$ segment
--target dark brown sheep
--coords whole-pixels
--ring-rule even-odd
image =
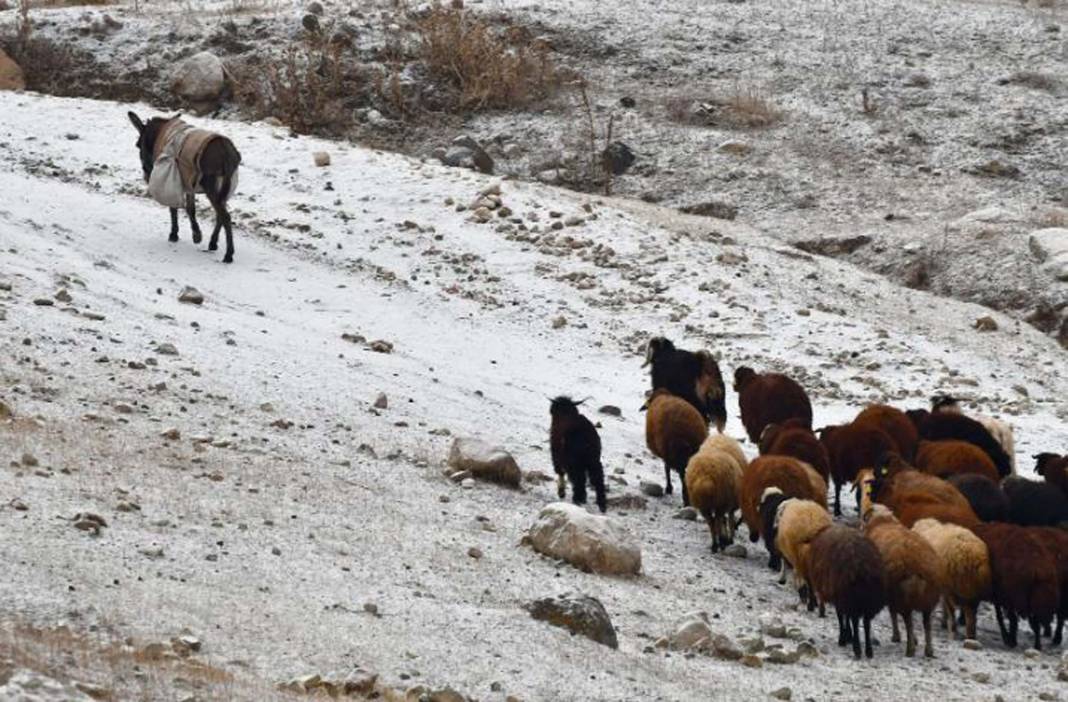
[[[870,494],[872,501],[886,505],[903,524],[910,528],[919,520],[929,518],[969,528],[981,523],[966,498],[954,487],[946,481],[909,468],[884,464],[876,468]]]
[[[945,479],[958,474],[978,474],[995,481],[1000,479],[996,467],[987,454],[974,444],[957,440],[943,440],[939,441],[921,441],[916,454],[915,467],[922,472]]]
[[[826,448],[830,461],[830,471],[834,482],[835,494],[834,514],[838,516],[842,515],[840,498],[842,487],[849,482],[854,482],[859,471],[866,468],[874,468],[887,454],[896,454],[897,444],[888,434],[867,424],[852,424],[824,427],[819,432],[821,441]]]
[[[761,520],[759,510],[760,501],[766,489],[773,487],[778,488],[787,497],[811,500],[825,507],[827,503],[827,483],[809,466],[790,456],[759,456],[746,467],[742,480],[740,505],[743,518],[748,528],[751,542],[759,541],[761,533]]]
[[[855,658],[861,657],[859,623],[863,620],[865,639],[864,653],[870,659],[873,655],[871,640],[871,621],[886,605],[885,574],[881,556],[875,545],[855,529],[832,524],[819,533],[811,542],[808,557],[808,574],[810,590],[820,603],[829,603],[835,606],[839,627],[839,646],[852,644]]]
[[[769,424],[765,429],[759,446],[761,455],[782,455],[794,457],[808,464],[827,481],[830,477],[830,461],[826,448],[810,429],[800,425],[799,420],[789,420],[783,424]]]
[[[811,428],[813,415],[811,403],[803,388],[795,381],[785,375],[774,373],[758,374],[750,367],[741,367],[735,370],[734,390],[738,393],[741,420],[751,441],[758,445],[762,433],[767,425],[795,418],[801,421],[804,426]]]
[[[870,426],[883,431],[892,438],[897,446],[897,452],[907,461],[912,461],[919,443],[919,434],[914,424],[904,412],[891,406],[879,404],[869,406],[860,412],[854,420],[854,424]]]
[[[1027,619],[1034,636],[1034,648],[1041,650],[1041,629],[1050,624],[1059,606],[1061,593],[1056,561],[1039,536],[1029,530],[1015,525],[1000,523],[980,524],[972,529],[984,542],[989,550],[992,575],[992,599],[1003,642],[1011,649],[1017,645],[1018,622],[1020,617]]]
[[[973,474],[962,474],[949,477],[947,481],[959,490],[968,501],[978,518],[984,522],[1010,522],[1010,503],[1008,497],[998,483],[982,476]]]
[[[1052,645],[1061,645],[1064,625],[1068,614],[1068,532],[1061,528],[1049,527],[1034,527],[1029,530],[1045,543],[1047,548],[1054,556],[1057,566],[1060,589],[1060,596],[1058,608],[1056,614],[1056,629],[1052,634]],[[1051,634],[1047,627],[1046,636]]]
[[[932,441],[955,439],[971,443],[982,449],[993,461],[1000,477],[1004,477],[1012,473],[1012,461],[998,440],[979,422],[963,415],[949,412],[929,412],[925,410],[911,410],[906,413],[918,429],[921,439]]]

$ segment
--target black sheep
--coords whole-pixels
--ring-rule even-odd
[[[948,440],[961,440],[972,444],[983,450],[993,461],[1000,476],[1004,477],[1012,473],[1012,464],[1011,459],[997,439],[979,422],[969,417],[959,414],[940,412],[931,413],[925,410],[911,410],[906,413],[916,426],[921,438],[929,441]]]
[[[999,485],[985,476],[974,474],[959,474],[948,477],[947,481],[959,490],[969,502],[979,519],[985,522],[1008,522],[1010,514],[1010,502],[1008,497]]]
[[[1058,487],[1048,483],[1029,480],[1018,476],[1010,476],[1002,481],[1002,487],[1009,500],[1010,506],[1009,521],[1020,526],[1056,526],[1068,520],[1068,500]]]
[[[565,475],[572,485],[572,502],[577,505],[586,505],[587,482],[592,483],[596,496],[596,504],[602,513],[606,511],[606,492],[603,466],[601,462],[601,441],[594,425],[577,410],[582,401],[576,402],[564,395],[551,400],[550,450],[554,469],[558,477],[558,496],[562,499],[566,496]]]
[[[780,488],[772,487],[766,489],[761,498],[759,509],[762,526],[761,532],[769,555],[768,567],[777,572],[782,566],[782,557],[776,545],[777,530],[775,526],[778,511],[783,502],[791,498],[784,494]]]
[[[727,421],[725,398],[725,387],[718,364],[707,350],[693,352],[676,348],[673,342],[663,337],[657,337],[649,340],[644,366],[651,365],[651,389],[665,389],[694,406],[708,422],[713,422],[721,432]]]

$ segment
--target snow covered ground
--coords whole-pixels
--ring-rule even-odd
[[[393,686],[448,685],[481,700],[751,699],[788,685],[796,698],[1018,699],[1058,690],[1055,651],[1034,659],[1002,650],[990,612],[981,616],[982,651],[969,651],[939,635],[935,660],[905,660],[882,615],[874,661],[858,663],[835,645],[835,624],[795,610],[796,595],[776,585],[759,547],[743,560],[710,555],[705,525],[674,520],[679,495],[615,516],[642,542],[644,575],[634,580],[592,576],[540,557],[518,542],[556,488],[535,482],[516,492],[483,484],[466,490],[441,475],[451,436],[477,435],[512,450],[523,470],[551,473],[547,447],[548,397],[563,392],[622,408],[622,417],[598,416],[614,495],[636,493],[639,479],[662,480],[662,470],[643,447],[641,344],[651,335],[666,334],[684,346],[713,348],[728,375],[742,363],[793,373],[813,394],[817,425],[842,421],[871,399],[918,407],[935,391],[952,391],[1015,424],[1020,463],[1028,474],[1031,453],[1068,446],[1063,352],[1029,326],[998,315],[999,331],[980,334],[971,325],[989,310],[906,290],[845,264],[800,253],[740,224],[697,218],[643,203],[606,200],[521,182],[500,182],[502,201],[515,215],[480,225],[458,209],[498,180],[399,156],[289,135],[270,126],[197,121],[231,135],[245,158],[235,199],[235,264],[191,244],[184,220],[179,243],[167,243],[167,212],[145,198],[126,105],[0,93],[0,283],[0,397],[23,419],[0,425],[1,610],[5,621],[110,631],[144,640],[164,639],[187,627],[203,640],[205,661],[271,683],[306,673],[365,667]],[[822,655],[794,665],[757,668],[650,648],[685,612],[708,610],[715,630],[736,637],[754,629],[760,613],[775,612],[813,638]],[[569,589],[602,600],[621,635],[618,652],[530,619],[522,603]],[[64,521],[80,511],[101,514],[110,525],[95,539]],[[186,285],[204,293],[200,306],[177,301]],[[742,436],[732,393],[728,433]],[[311,153],[329,151],[332,165],[316,169]],[[392,343],[391,354],[369,350],[376,339]],[[36,467],[20,463],[24,451],[39,459]]]

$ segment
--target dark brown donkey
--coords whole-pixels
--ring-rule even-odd
[[[184,183],[185,209],[191,225],[193,243],[200,244],[202,237],[195,213],[195,193],[204,192],[215,212],[216,218],[208,249],[215,252],[218,247],[218,236],[221,229],[225,228],[226,238],[226,250],[223,263],[232,263],[234,251],[231,218],[226,205],[228,199],[232,192],[241,157],[231,140],[223,136],[208,134],[203,147],[192,161],[190,170],[196,174],[193,183]],[[137,144],[146,183],[150,179],[155,161],[162,145],[156,144],[167,126],[179,119],[180,115],[171,118],[153,117],[144,123],[134,112],[128,112],[129,119],[139,133]],[[169,241],[178,242],[178,208],[170,207],[171,227]]]

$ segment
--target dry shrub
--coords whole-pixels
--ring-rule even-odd
[[[241,104],[250,109],[260,118],[271,116],[280,120],[295,132],[300,134],[317,133],[334,134],[343,131],[352,121],[351,110],[346,109],[346,103],[361,86],[362,81],[347,69],[342,55],[344,48],[318,36],[289,44],[280,58],[258,65],[247,64],[233,67],[236,98]]]
[[[679,124],[711,126],[727,129],[759,129],[771,127],[782,121],[784,114],[774,103],[766,93],[751,87],[736,87],[727,94],[702,100],[683,95],[669,96],[665,101],[665,108],[669,119]]]
[[[434,8],[418,25],[421,57],[431,76],[454,91],[455,108],[462,111],[523,107],[549,96],[560,86],[560,76],[549,56],[548,48],[529,38],[525,32],[518,31],[504,32],[515,43],[511,44],[504,38],[498,36],[487,24],[463,10],[439,7]]]
[[[1026,87],[1031,89],[1051,92],[1055,92],[1058,88],[1060,83],[1057,77],[1053,75],[1030,70],[1016,72],[1007,78],[1006,82]]]

